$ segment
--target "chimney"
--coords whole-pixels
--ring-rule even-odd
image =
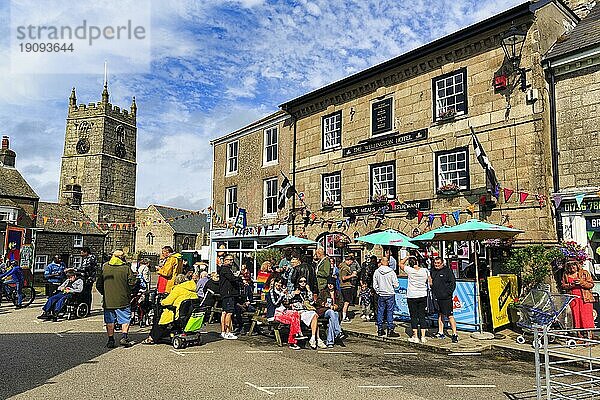
[[[16,153],[9,148],[9,136],[2,136],[2,142],[0,152],[0,166],[11,167],[15,167]]]

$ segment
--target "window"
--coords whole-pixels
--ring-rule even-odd
[[[154,244],[154,240],[155,236],[153,233],[149,232],[148,232],[146,236],[147,240],[147,245],[152,245]]]
[[[275,126],[264,130],[264,146],[263,165],[277,164],[278,158],[278,128],[279,127]]]
[[[74,247],[83,247],[83,244],[84,240],[83,235],[78,235],[78,234],[74,236]]]
[[[462,69],[433,79],[433,93],[434,100],[433,107],[434,121],[441,120],[450,117],[467,113],[467,99],[466,76],[466,69]]]
[[[239,142],[235,141],[227,144],[227,163],[226,174],[233,174],[237,173],[238,169],[238,152]]]
[[[237,212],[237,187],[235,186],[226,189],[226,196],[225,207],[226,205],[225,214],[227,220],[231,220],[235,219]]]
[[[182,250],[188,250],[190,245],[190,238],[186,236],[187,237],[184,237],[182,246]]]
[[[48,263],[48,256],[46,255],[37,255],[35,258],[34,268],[34,272],[43,271]]]
[[[322,199],[323,203],[333,202],[333,204],[341,204],[341,172],[336,173],[323,175],[322,178]]]
[[[342,113],[343,112],[339,111],[332,114],[322,117],[322,149],[325,150],[333,149],[341,146],[341,135],[342,117]]]
[[[72,256],[72,261],[71,266],[72,268],[77,269],[81,267],[82,259],[82,257],[80,256]]]
[[[270,179],[264,180],[264,201],[263,212],[264,216],[273,216],[277,214],[278,192],[278,182],[277,178]]]
[[[438,191],[443,187],[454,187],[454,190],[468,190],[470,184],[469,180],[468,157],[468,147],[464,147],[452,150],[436,153],[436,164],[435,168],[436,174],[436,187]]]
[[[123,125],[118,125],[115,129],[116,132],[117,142],[124,144],[125,140],[125,131]]]
[[[395,177],[395,165],[392,161],[391,163],[380,164],[371,166],[371,190],[370,192],[371,200],[379,200],[384,201],[390,198],[394,198],[396,194],[395,191],[396,182]]]
[[[10,208],[5,208],[7,209],[0,210],[0,222],[3,222],[16,223],[18,214],[18,211],[14,209]]]

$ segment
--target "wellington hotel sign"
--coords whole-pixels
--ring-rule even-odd
[[[392,136],[388,135],[383,136],[380,138],[374,138],[354,146],[344,148],[342,153],[344,157],[352,156],[358,154],[374,151],[385,148],[408,143],[427,139],[428,133],[427,128],[401,134],[397,134]]]

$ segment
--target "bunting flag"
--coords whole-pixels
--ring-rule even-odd
[[[424,214],[422,211],[418,210],[417,209],[417,214],[418,224],[420,224],[423,218]]]
[[[562,204],[563,196],[564,195],[557,193],[552,196],[552,197],[555,207],[555,208],[559,209],[561,202]]]
[[[447,214],[446,213],[442,213],[440,216],[440,219],[442,223],[442,225],[446,225],[447,218]]]
[[[431,213],[428,216],[428,224],[430,228],[433,224],[435,218],[435,214]]]
[[[474,204],[470,204],[466,209],[471,215],[472,217],[474,214],[475,206]]]
[[[395,210],[396,206],[396,200],[393,200],[389,202],[389,205],[391,210]]]
[[[514,190],[507,188],[503,188],[503,191],[505,202],[508,202],[513,194],[514,192]]]
[[[585,193],[582,193],[575,196],[575,199],[577,203],[578,207],[581,207],[583,201],[585,196]]]
[[[457,211],[452,212],[452,215],[454,219],[456,224],[459,224],[460,222],[460,210],[455,210]]]
[[[519,195],[519,200],[520,204],[523,204],[525,202],[529,195],[529,193],[525,192],[520,192]]]

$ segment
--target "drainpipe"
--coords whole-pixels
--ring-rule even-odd
[[[297,128],[297,118],[292,114],[293,122],[293,139],[292,160],[293,164],[292,165],[292,184],[295,191],[296,185],[296,150]],[[297,196],[295,192],[292,198],[292,210],[295,210],[296,206],[296,198]],[[291,234],[294,235],[295,233],[295,214],[292,223],[292,230]]]
[[[553,69],[550,66],[547,70],[547,74],[549,79],[549,95],[550,117],[550,128],[551,150],[551,162],[552,174],[553,192],[557,194],[560,190],[559,167],[558,168],[559,156],[557,130],[556,92],[556,81]],[[562,223],[561,212],[557,208],[555,216],[555,222],[558,239],[559,241],[563,239]]]

